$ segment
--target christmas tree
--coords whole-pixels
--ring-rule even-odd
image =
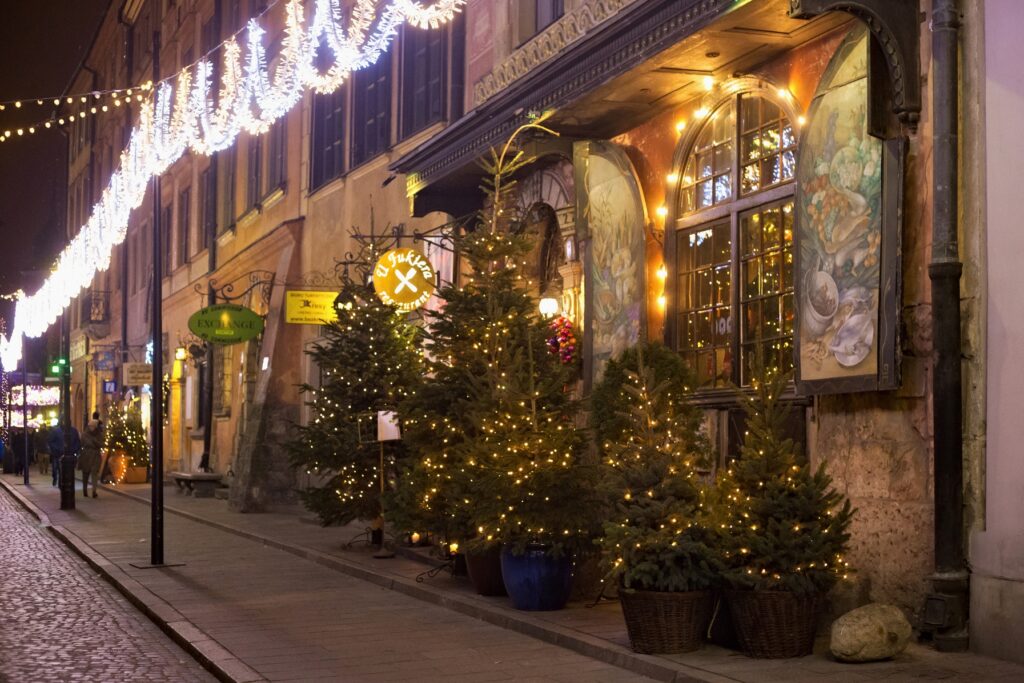
[[[431,375],[401,408],[406,439],[418,455],[401,481],[407,490],[395,493],[393,519],[401,519],[406,529],[424,528],[456,541],[472,540],[474,545],[503,541],[516,551],[532,541],[561,546],[568,538],[576,538],[595,512],[579,501],[595,494],[577,457],[581,441],[574,424],[575,405],[566,389],[575,381],[574,368],[547,344],[552,332],[540,316],[523,260],[532,245],[514,230],[519,218],[514,208],[514,174],[530,161],[510,144],[484,162],[486,203],[475,230],[456,239],[456,248],[468,270],[464,282],[440,289],[443,307],[429,318],[426,347],[431,360]]]
[[[792,405],[780,399],[792,375],[776,371],[753,373],[762,380],[753,382],[754,395],[740,394],[746,414],[746,434],[739,458],[731,463],[719,480],[722,519],[720,524],[727,564],[726,579],[733,587],[761,590],[778,590],[804,594],[827,591],[837,579],[846,577],[849,570],[844,556],[849,538],[848,530],[853,514],[849,500],[834,490],[823,463],[816,471],[800,461],[798,448],[792,439],[785,436],[785,425]]]
[[[109,411],[109,419],[104,431],[104,449],[109,456],[121,454],[127,456],[128,461],[127,466],[136,467],[147,467],[149,457],[146,432],[142,424],[141,409],[139,399],[135,398],[113,403]]]
[[[601,544],[612,576],[621,578],[623,587],[652,591],[684,591],[705,590],[714,583],[721,568],[709,526],[704,487],[698,479],[699,468],[708,466],[711,449],[702,429],[702,412],[686,402],[688,373],[680,357],[660,344],[641,344],[610,363],[593,395],[595,399],[609,402],[617,408],[616,419],[599,424],[604,480],[616,500],[616,514],[606,524]]]
[[[366,250],[358,281],[345,278],[336,305],[338,320],[324,326],[324,339],[308,352],[322,374],[322,386],[303,385],[302,391],[310,396],[311,416],[308,425],[297,427],[297,437],[288,444],[294,465],[323,478],[319,484],[299,491],[303,502],[326,525],[380,517],[382,508],[381,497],[382,477],[389,477],[406,451],[401,441],[377,442],[377,418],[380,411],[394,411],[422,376],[422,359],[417,347],[417,329],[391,306],[384,304],[364,282],[378,252],[371,244]],[[385,472],[380,470],[382,443]]]

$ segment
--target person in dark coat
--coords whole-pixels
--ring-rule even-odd
[[[59,483],[61,458],[63,455],[65,447],[64,440],[64,435],[62,427],[58,424],[49,430],[47,447],[50,455],[52,479],[52,486],[56,487]]]
[[[97,498],[97,480],[99,475],[101,456],[101,451],[103,444],[103,426],[98,412],[94,412],[91,420],[86,427],[82,438],[81,451],[78,462],[78,468],[82,473],[83,496],[88,496],[88,488],[89,480],[92,479],[92,497]]]
[[[49,473],[50,467],[50,458],[48,442],[48,429],[45,425],[41,425],[36,431],[34,437],[34,445],[40,474],[44,474]]]

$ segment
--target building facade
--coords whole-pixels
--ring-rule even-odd
[[[1019,660],[1006,638],[1019,627],[1024,576],[1018,496],[1024,475],[1012,456],[1016,314],[1014,289],[987,284],[1013,272],[1012,189],[1012,115],[1023,88],[1011,67],[1020,51],[1007,32],[1019,14],[1009,0],[966,3],[951,14],[950,3],[796,0],[471,0],[453,23],[430,31],[404,27],[386,54],[329,95],[310,95],[262,136],[242,136],[234,147],[209,157],[186,154],[160,180],[156,209],[152,192],[134,214],[125,243],[71,312],[76,417],[105,406],[104,380],[119,379],[123,363],[146,361],[152,287],[162,292],[167,405],[165,449],[169,470],[207,466],[230,477],[233,507],[253,511],[290,497],[301,481],[280,444],[306,415],[297,385],[319,378],[303,350],[319,338],[319,327],[286,322],[286,293],[335,288],[359,234],[384,234],[425,251],[449,280],[459,269],[437,244],[482,205],[476,159],[537,116],[558,135],[527,135],[524,147],[534,160],[518,181],[522,228],[534,236],[537,295],[555,299],[583,331],[586,392],[608,359],[642,338],[661,340],[682,354],[692,368],[721,464],[738,453],[744,425],[732,386],[747,386],[760,365],[794,370],[792,432],[812,463],[826,462],[837,486],[857,507],[850,560],[858,575],[834,597],[838,609],[871,600],[898,604],[947,647],[966,643],[956,618],[966,607],[965,552],[970,562],[973,647]],[[280,48],[284,12],[252,0],[130,0],[112,3],[70,92],[137,88],[217,52],[252,17],[260,16],[271,65]],[[107,183],[136,111],[123,101],[69,127],[68,218],[70,237]],[[256,341],[208,349],[188,331],[188,316],[215,300],[238,302],[265,316],[266,330]],[[959,147],[947,134],[949,58],[931,53],[942,34],[959,41]],[[960,315],[955,337],[936,311],[934,281],[953,285]],[[943,366],[951,339],[964,397],[953,406]],[[153,219],[159,219],[163,244],[159,282],[152,275]],[[936,171],[936,151],[954,149],[954,182]],[[939,238],[953,193],[953,248]],[[962,427],[948,439],[951,409]]]

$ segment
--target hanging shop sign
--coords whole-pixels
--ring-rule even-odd
[[[153,366],[148,363],[129,362],[123,364],[123,375],[122,379],[124,386],[139,386],[151,384],[152,380]]]
[[[285,308],[286,322],[295,324],[321,325],[338,320],[335,308],[335,300],[338,295],[337,291],[303,291],[287,290],[285,296]]]
[[[104,380],[103,383],[103,394],[116,394],[118,389],[117,388],[117,380]]]
[[[425,256],[410,248],[399,248],[386,251],[376,263],[373,273],[373,284],[378,297],[385,303],[405,312],[415,310],[427,302],[435,289],[435,271]]]
[[[191,332],[205,341],[226,345],[247,341],[259,335],[264,330],[264,319],[251,309],[235,304],[217,304],[202,309],[193,314],[188,321],[188,326]]]

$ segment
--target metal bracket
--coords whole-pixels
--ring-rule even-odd
[[[260,288],[261,299],[265,305],[269,303],[271,291],[274,284],[275,272],[267,270],[255,270],[238,277],[222,285],[219,284],[217,279],[211,278],[207,283],[197,282],[193,288],[196,293],[206,297],[208,291],[212,293],[214,301],[220,300],[229,303],[242,299],[255,289]],[[248,281],[248,286],[239,293],[235,294],[236,285],[239,285],[240,281]]]
[[[825,12],[840,11],[850,14],[863,22],[872,34],[888,67],[887,78],[871,78],[872,98],[891,99],[893,114],[912,131],[916,131],[922,107],[920,65],[920,16],[916,0],[790,0],[789,16],[799,19],[810,19]]]

